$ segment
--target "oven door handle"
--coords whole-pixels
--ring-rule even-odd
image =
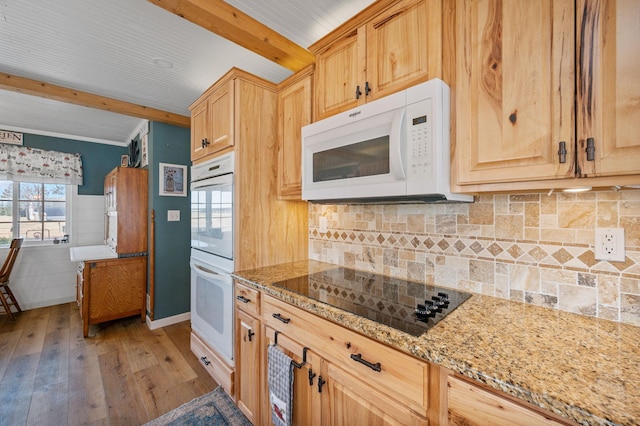
[[[194,265],[194,267],[208,274],[213,275],[219,276],[222,275],[218,273],[202,266],[200,265]]]
[[[223,280],[231,282],[231,276],[227,273],[214,271],[199,264],[192,262],[191,263],[191,267],[198,270],[200,274],[201,273],[208,276],[220,279],[225,279]]]

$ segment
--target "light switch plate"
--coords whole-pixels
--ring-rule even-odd
[[[180,211],[178,210],[168,210],[167,215],[167,219],[169,222],[174,221],[180,221]]]
[[[625,261],[625,247],[624,228],[595,228],[595,259],[600,260],[623,262]]]

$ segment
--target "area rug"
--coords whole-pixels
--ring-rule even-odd
[[[225,391],[220,386],[211,392],[195,399],[167,413],[160,417],[145,424],[145,426],[159,426],[196,425],[200,426],[209,425],[251,426],[251,424],[235,405]]]

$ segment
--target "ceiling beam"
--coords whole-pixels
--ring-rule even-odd
[[[97,109],[105,110],[111,112],[174,125],[182,127],[190,127],[190,117],[172,113],[127,102],[101,96],[68,88],[13,75],[0,73],[0,89],[26,94]]]
[[[315,62],[315,56],[307,50],[298,45],[222,0],[147,0],[152,3],[245,48],[295,72]]]

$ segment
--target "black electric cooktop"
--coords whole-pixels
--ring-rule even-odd
[[[383,324],[415,336],[419,336],[432,327],[471,296],[471,294],[455,290],[427,285],[390,277],[373,273],[340,267],[273,283],[277,286]]]

